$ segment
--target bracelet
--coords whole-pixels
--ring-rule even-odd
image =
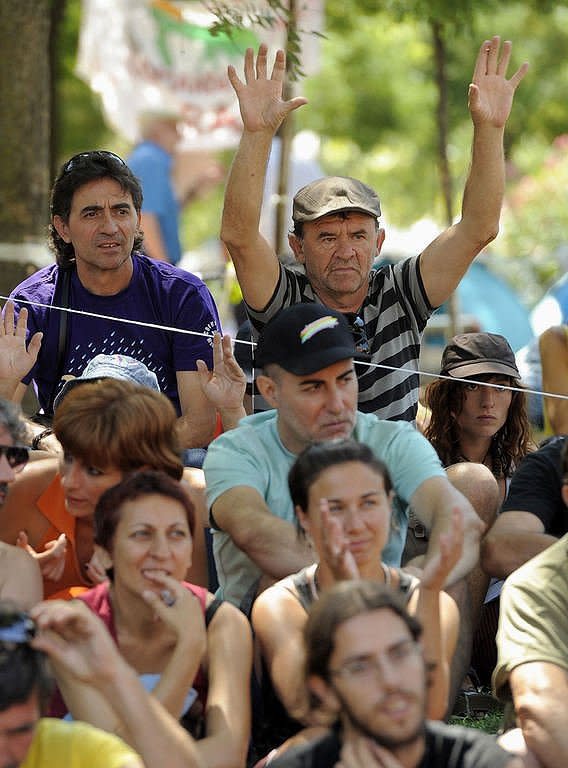
[[[53,430],[50,426],[33,437],[32,441],[31,446],[33,450],[39,450],[41,441],[46,437],[53,434]]]

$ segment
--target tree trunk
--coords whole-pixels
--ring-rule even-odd
[[[3,63],[0,79],[0,134],[2,138],[2,162],[0,166],[0,241],[10,243],[44,239],[47,220],[47,203],[49,188],[50,106],[50,67],[49,58],[50,0],[3,0],[0,4],[0,47]]]
[[[279,133],[281,140],[281,145],[278,182],[277,186],[278,200],[276,208],[275,250],[279,257],[287,253],[287,220],[288,210],[287,199],[289,183],[291,150],[294,133],[294,112],[288,114],[285,121],[281,127]],[[287,100],[293,97],[293,88],[289,74],[290,60],[287,56],[286,69],[286,76],[284,84],[283,98]],[[296,26],[296,5],[295,0],[290,0],[289,11],[289,26],[287,32],[288,38],[290,26]]]

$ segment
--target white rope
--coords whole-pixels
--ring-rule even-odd
[[[468,383],[514,392],[521,392],[563,400],[568,400],[568,395],[564,395],[525,388],[498,384],[472,379],[460,378],[418,370],[377,363],[355,360],[355,365],[370,368],[378,368],[395,372],[447,380],[455,382]],[[90,312],[82,310],[20,299],[18,297],[17,304],[23,304],[106,320],[113,322],[119,322],[159,330],[198,336],[213,339],[213,334],[184,329],[136,320]],[[233,339],[233,343],[246,345],[252,348],[256,347],[256,342],[239,339]],[[4,301],[13,300],[9,297],[0,295],[0,300]]]

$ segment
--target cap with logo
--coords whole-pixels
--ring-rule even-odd
[[[270,364],[277,364],[287,371],[297,375],[308,375],[340,361],[355,357],[356,353],[354,337],[346,319],[342,314],[320,304],[312,303],[299,303],[284,309],[268,322],[261,333],[255,353],[255,362],[258,367],[265,367]]]
[[[514,353],[506,339],[503,335],[481,332],[455,335],[443,351],[440,374],[458,378],[469,378],[482,375],[504,375],[517,379],[521,378],[515,359]]]
[[[160,389],[157,377],[145,364],[131,357],[118,354],[109,355],[99,354],[90,360],[80,376],[67,379],[54,400],[54,411],[72,388],[87,381],[94,381],[109,378],[124,380],[159,391]]]
[[[377,219],[381,214],[380,201],[375,191],[360,181],[349,177],[326,177],[310,183],[299,190],[296,194],[293,201],[293,219],[295,223],[312,221],[333,212],[350,210],[362,212]]]

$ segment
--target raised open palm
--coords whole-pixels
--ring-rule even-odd
[[[277,51],[271,77],[267,76],[267,46],[263,44],[259,48],[258,54],[255,62],[253,49],[249,48],[245,53],[244,68],[245,83],[240,79],[232,65],[228,66],[228,78],[238,97],[240,110],[245,130],[252,132],[256,132],[268,130],[274,133],[288,113],[308,102],[304,97],[297,97],[287,101],[282,98],[285,69],[285,53],[281,50]]]

